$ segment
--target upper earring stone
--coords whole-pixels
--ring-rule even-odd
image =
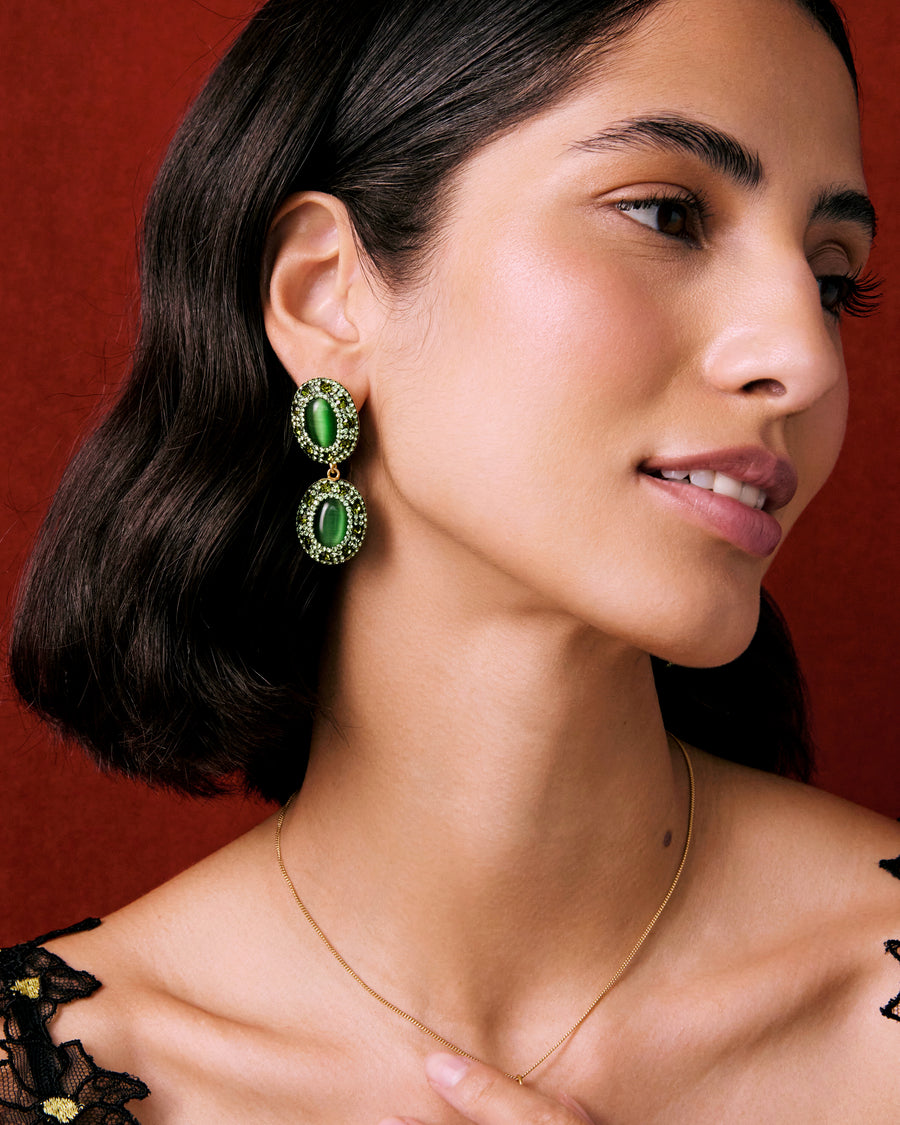
[[[359,434],[359,420],[355,405],[349,393],[341,384],[326,378],[316,378],[303,383],[295,393],[291,410],[291,424],[301,446],[311,459],[328,464],[336,464],[347,459],[356,447]]]

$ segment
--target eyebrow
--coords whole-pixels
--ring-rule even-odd
[[[757,187],[763,182],[764,176],[760,158],[727,133],[699,121],[677,115],[661,115],[628,119],[613,125],[592,136],[574,144],[575,149],[592,152],[603,152],[621,148],[657,148],[700,157],[709,166],[744,187]]]
[[[571,147],[581,151],[602,152],[625,148],[654,148],[698,157],[715,171],[723,174],[741,187],[756,188],[764,182],[765,177],[760,157],[726,132],[694,119],[674,114],[625,119],[575,144]],[[877,226],[876,212],[870,199],[862,192],[852,189],[822,189],[810,212],[809,221],[851,222],[861,227],[871,240],[875,237]]]
[[[852,222],[864,228],[870,239],[874,239],[877,232],[877,214],[871,201],[864,193],[851,189],[843,189],[831,190],[825,189],[819,195],[810,213],[810,222],[819,221]]]

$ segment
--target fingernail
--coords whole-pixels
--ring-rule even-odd
[[[455,1055],[444,1053],[436,1053],[429,1056],[426,1060],[426,1072],[429,1079],[438,1085],[448,1088],[454,1087],[463,1077],[469,1068],[470,1064],[468,1060]]]
[[[575,1099],[569,1095],[564,1094],[558,1099],[566,1106],[571,1109],[589,1125],[594,1125],[593,1120],[582,1105]]]

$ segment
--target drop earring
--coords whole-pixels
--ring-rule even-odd
[[[304,495],[297,511],[297,532],[301,545],[311,558],[322,563],[335,564],[345,562],[357,553],[364,537],[367,525],[366,507],[360,492],[348,481],[342,480],[337,466],[354,452],[359,434],[359,420],[353,399],[341,384],[327,378],[316,378],[302,384],[294,396],[291,409],[291,426],[304,452],[314,460],[329,465],[326,477],[313,483]]]

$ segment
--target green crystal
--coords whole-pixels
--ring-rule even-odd
[[[317,397],[310,400],[306,405],[304,415],[305,430],[313,442],[322,448],[327,448],[334,444],[337,434],[337,420],[333,407],[325,398]]]
[[[313,530],[316,540],[324,547],[333,548],[339,545],[346,536],[348,528],[348,513],[343,503],[333,498],[325,498],[319,505],[316,511]]]

